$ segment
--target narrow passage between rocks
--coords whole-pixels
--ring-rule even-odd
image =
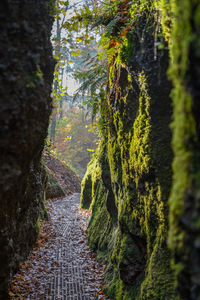
[[[88,222],[90,217],[89,212],[79,208],[80,198],[80,194],[76,193],[67,197],[48,202],[47,205],[49,216],[49,221],[42,221],[40,233],[36,246],[32,251],[27,260],[21,267],[19,271],[15,276],[11,285],[11,289],[9,294],[11,299],[47,299],[52,300],[57,299],[70,300],[109,299],[102,293],[104,266],[96,260],[96,255],[88,248],[86,235]]]

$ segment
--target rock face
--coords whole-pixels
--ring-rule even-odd
[[[2,0],[0,4],[0,26],[1,30],[0,43],[0,91],[1,95],[0,120],[0,235],[0,261],[1,265],[0,284],[0,299],[6,299],[9,281],[18,264],[28,253],[36,238],[38,231],[40,205],[43,200],[45,176],[40,160],[47,131],[49,117],[51,110],[51,103],[50,96],[54,65],[50,40],[50,35],[53,19],[50,15],[50,5],[48,0],[33,1],[25,0]]]
[[[89,165],[82,183],[82,206],[92,210],[92,217],[88,229],[90,246],[94,248],[107,264],[106,278],[107,284],[106,291],[112,299],[161,300],[170,299],[200,299],[200,135],[200,54],[199,50],[200,40],[200,5],[197,1],[183,0],[169,0],[165,1],[146,1],[146,9],[140,6],[143,1],[132,2],[131,19],[134,25],[118,55],[114,57],[110,65],[107,92],[107,98],[102,100],[101,106],[103,139],[98,151]],[[167,78],[168,60],[170,64],[168,73],[172,79],[173,89]],[[119,40],[119,35],[110,44]],[[119,26],[114,30],[120,34]],[[171,89],[172,106],[169,95]],[[168,45],[170,50],[169,57],[167,51]],[[170,146],[172,141],[173,154]],[[120,36],[125,36],[123,31]]]
[[[141,16],[138,20],[133,33],[129,34],[127,43],[123,50],[121,57],[123,65],[119,66],[119,56],[110,65],[110,78],[107,90],[108,99],[102,99],[101,107],[102,121],[108,126],[103,126],[103,138],[100,148],[89,165],[82,183],[82,207],[90,207],[92,215],[88,230],[90,245],[107,263],[106,277],[107,284],[106,291],[112,299],[175,299],[174,284],[174,274],[170,266],[171,255],[167,247],[168,219],[168,210],[167,203],[171,186],[172,173],[171,168],[172,158],[170,125],[172,112],[170,94],[171,86],[166,75],[168,67],[168,53],[166,49],[155,51],[154,39],[155,35],[155,20]]]
[[[174,108],[172,128],[173,128],[173,148],[175,156],[173,163],[173,185],[171,195],[169,202],[170,206],[170,220],[169,243],[171,249],[174,255],[174,265],[176,269],[177,277],[177,285],[180,296],[183,300],[189,299],[193,300],[200,299],[200,193],[200,107],[200,54],[199,50],[200,38],[200,4],[194,1],[184,0],[184,2],[176,0],[171,8],[176,21],[172,31],[171,38],[173,41],[171,49],[171,55],[174,59],[171,63],[170,72],[174,87],[173,92],[173,102]]]
[[[168,65],[168,51],[160,51],[155,59],[154,55],[153,22],[147,25],[143,20],[138,25],[138,31],[142,34],[144,27],[148,27],[141,45],[139,35],[131,35],[129,42],[136,46],[130,57],[127,69],[123,68],[117,69],[114,64],[113,86],[109,87],[109,98],[106,104],[109,108],[108,114],[103,116],[109,125],[109,129],[104,132],[104,138],[100,149],[91,163],[82,184],[82,207],[89,207],[88,195],[93,195],[91,207],[93,214],[89,227],[89,237],[90,245],[102,255],[108,254],[109,258],[107,264],[107,280],[109,284],[107,288],[108,294],[115,299],[164,299],[168,297],[173,298],[173,277],[169,262],[170,256],[166,246],[167,230],[167,203],[171,182],[171,168],[172,152],[170,146],[171,134],[169,128],[171,117],[171,102],[169,97],[170,85],[165,75]],[[163,267],[162,274],[159,269]]]

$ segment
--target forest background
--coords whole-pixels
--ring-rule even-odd
[[[99,122],[98,110],[99,92],[106,83],[106,66],[104,61],[103,67],[98,59],[99,53],[98,43],[99,41],[99,33],[95,30],[89,32],[82,29],[78,34],[77,18],[78,14],[86,9],[90,13],[89,9],[94,10],[95,1],[57,1],[56,10],[53,12],[56,16],[52,32],[52,41],[56,63],[52,95],[53,101],[53,109],[49,129],[49,135],[46,145],[49,151],[73,169],[79,177],[83,177],[91,157],[99,143],[100,137],[100,133],[98,129],[98,120]],[[70,21],[72,26],[69,27]]]

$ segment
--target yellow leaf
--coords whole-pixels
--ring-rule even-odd
[[[76,51],[71,52],[71,55],[74,56],[80,56],[81,55],[81,51],[79,49],[78,51],[74,52]]]
[[[20,292],[20,288],[17,286],[13,284],[11,286],[11,290],[16,293],[19,293]]]
[[[76,40],[77,42],[81,42],[82,40],[82,38],[78,38],[77,36]]]

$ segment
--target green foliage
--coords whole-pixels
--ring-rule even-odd
[[[106,69],[106,65],[99,62],[98,59],[97,55],[91,58],[87,57],[86,58],[84,63],[83,61],[83,66],[81,71],[77,71],[75,74],[75,78],[79,80],[80,84],[80,85],[74,97],[76,99],[80,94],[81,93],[83,95],[87,94],[86,98],[83,102],[84,105],[87,105],[87,108],[92,108],[93,115],[92,120],[96,116],[99,110],[99,106],[102,98],[105,97],[105,84],[107,76]]]
[[[104,64],[100,64],[96,56],[89,59],[88,57],[86,60],[86,64],[83,65],[83,71],[79,71],[75,73],[75,78],[80,80],[80,83],[82,80],[82,83],[77,92],[78,93],[83,92],[81,93],[86,93],[86,91],[90,90],[91,94],[94,94],[97,90],[97,89],[101,90],[100,89],[105,86],[106,78],[107,78],[106,73],[106,65]]]

